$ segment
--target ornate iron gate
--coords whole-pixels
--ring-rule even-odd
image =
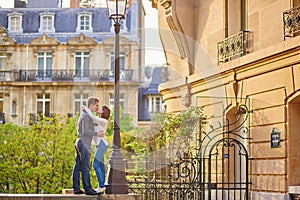
[[[151,159],[146,160],[142,163],[138,163],[145,168],[145,173],[128,180],[129,188],[129,193],[137,193],[142,195],[142,199],[151,200],[161,200],[165,199],[174,200],[194,200],[205,199],[214,200],[249,199],[249,160],[247,147],[249,143],[247,122],[249,113],[247,107],[243,105],[237,108],[236,113],[236,118],[233,120],[228,120],[223,124],[219,122],[217,128],[211,125],[211,129],[202,136],[199,130],[195,135],[194,139],[198,144],[196,148],[192,151],[177,151],[175,159],[164,159],[163,152],[159,152],[157,155],[153,155]]]

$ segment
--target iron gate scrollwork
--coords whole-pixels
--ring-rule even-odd
[[[249,199],[249,157],[247,148],[249,143],[248,131],[248,127],[247,123],[249,114],[248,109],[245,105],[240,105],[236,111],[236,118],[233,120],[224,120],[223,125],[220,121],[217,126],[210,126],[210,130],[203,134],[199,131],[195,134],[194,141],[197,141],[197,145],[191,150],[178,150],[174,159],[165,159],[162,155],[167,154],[161,152],[152,159],[146,159],[143,163],[139,162],[144,168],[145,173],[128,180],[129,188],[129,192],[141,194],[142,199],[151,200],[161,200],[165,199],[172,200],[194,200],[204,199],[212,200],[224,199],[228,200],[235,199]]]

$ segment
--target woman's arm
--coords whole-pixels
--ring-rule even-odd
[[[104,129],[106,129],[107,123],[108,123],[106,119],[102,118],[100,118],[92,113],[88,108],[89,107],[87,107],[83,105],[82,108],[83,106],[83,108],[88,114],[92,119],[92,120],[98,124]]]

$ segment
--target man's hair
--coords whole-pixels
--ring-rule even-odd
[[[103,105],[102,107],[102,111],[103,111],[101,115],[101,117],[107,120],[109,119],[110,115],[110,110],[107,106]]]
[[[94,105],[99,102],[99,99],[95,97],[89,97],[87,100],[87,107],[91,106],[89,105]]]

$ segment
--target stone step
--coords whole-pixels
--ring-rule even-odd
[[[141,200],[141,199],[140,195],[132,194],[111,194],[91,195],[87,195],[83,194],[79,195],[71,194],[0,194],[0,200]]]

